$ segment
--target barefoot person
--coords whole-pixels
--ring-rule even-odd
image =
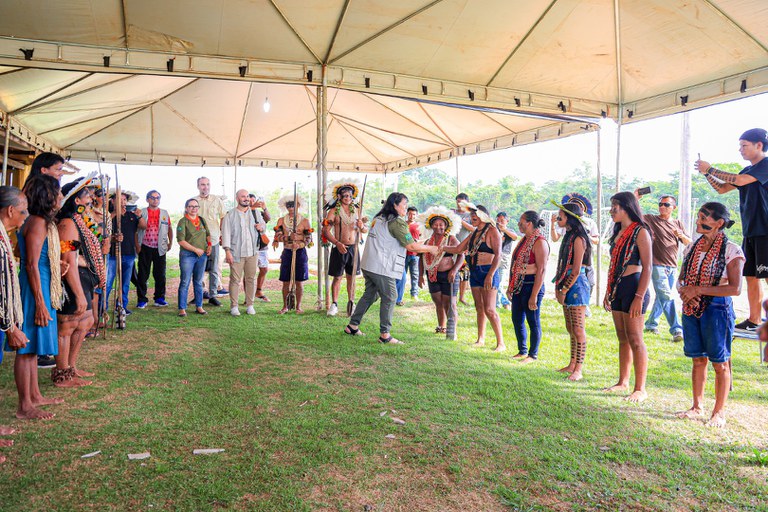
[[[295,285],[295,306],[297,314],[302,314],[301,302],[303,295],[303,283],[309,279],[308,257],[306,247],[310,245],[312,241],[311,235],[313,231],[308,220],[301,213],[303,207],[301,198],[291,195],[283,196],[278,202],[279,209],[286,212],[283,217],[279,218],[275,227],[276,235],[272,244],[276,250],[278,243],[283,243],[283,251],[281,255],[281,262],[279,279],[282,283],[283,307],[278,314],[286,314],[289,310],[288,300],[292,278]],[[293,261],[295,251],[295,265]]]
[[[693,405],[689,410],[676,414],[681,418],[693,419],[702,415],[704,392],[707,375],[707,361],[711,362],[715,372],[715,403],[707,425],[720,428],[726,425],[725,407],[731,383],[730,357],[735,318],[731,296],[739,295],[741,288],[741,277],[745,259],[744,253],[738,245],[729,241],[723,230],[733,225],[726,207],[717,201],[703,204],[697,215],[696,230],[702,236],[686,248],[678,285],[679,292],[683,302],[684,354],[693,360],[692,379]]]
[[[22,419],[51,419],[55,414],[39,409],[43,405],[64,402],[59,399],[46,399],[41,395],[38,384],[37,354],[58,354],[56,309],[61,307],[61,275],[66,268],[62,268],[58,232],[55,225],[55,216],[60,206],[61,196],[58,179],[45,175],[38,175],[26,181],[24,189],[29,217],[17,233],[18,248],[20,253],[21,270],[19,274],[20,298],[24,315],[22,330],[29,342],[23,347],[16,350],[14,370],[19,399],[16,417]],[[6,338],[5,351],[12,350]]]
[[[544,280],[549,252],[549,245],[540,230],[546,224],[535,211],[525,211],[518,221],[518,227],[523,236],[512,254],[510,277],[507,292],[508,297],[511,301],[512,319],[518,344],[518,353],[514,358],[523,358],[523,363],[529,363],[537,359],[542,332],[540,320],[540,307],[544,294]],[[527,343],[526,319],[530,330],[530,350]]]
[[[427,237],[426,245],[438,247],[438,253],[434,255],[429,253],[422,254],[419,267],[419,288],[423,287],[426,273],[428,287],[436,309],[438,325],[434,331],[438,334],[445,334],[447,339],[456,341],[456,303],[459,285],[458,272],[464,262],[464,254],[456,255],[446,254],[442,249],[447,246],[454,247],[460,245],[455,236],[460,228],[460,218],[445,207],[432,207],[416,219],[420,226],[420,231],[425,233]]]
[[[635,378],[635,385],[632,393],[625,398],[631,402],[641,402],[647,398],[645,387],[648,359],[647,350],[643,339],[644,315],[650,299],[648,288],[650,284],[652,261],[651,236],[646,224],[636,196],[630,192],[620,192],[611,197],[610,215],[615,224],[610,242],[611,248],[611,255],[604,306],[606,310],[612,312],[614,324],[619,343],[619,378],[618,383],[604,390],[608,392],[628,390],[631,368],[634,364]]]
[[[589,303],[590,291],[586,268],[591,264],[591,246],[589,236],[582,221],[583,211],[580,205],[575,203],[555,204],[559,209],[556,220],[557,226],[565,230],[558,256],[557,270],[554,279],[556,300],[562,305],[567,331],[570,337],[570,363],[558,371],[569,374],[568,381],[580,381],[583,377],[583,366],[586,354],[586,334],[585,327],[586,309]]]
[[[95,375],[77,368],[77,362],[84,338],[93,324],[92,301],[95,287],[105,289],[106,281],[106,270],[103,263],[103,252],[108,249],[109,240],[100,243],[95,233],[99,229],[87,214],[91,203],[91,195],[86,187],[92,178],[81,178],[62,187],[65,198],[62,208],[58,215],[59,222],[58,229],[62,250],[62,259],[68,264],[71,271],[64,276],[63,282],[65,297],[57,316],[59,353],[56,357],[56,368],[52,370],[51,378],[57,387],[74,387],[87,385],[92,382],[82,379]]]
[[[361,267],[365,281],[365,290],[344,332],[349,335],[363,335],[359,327],[363,317],[374,302],[381,296],[380,317],[380,335],[378,339],[380,343],[402,344],[402,342],[391,335],[392,318],[397,295],[396,282],[402,275],[405,264],[406,251],[436,254],[439,249],[435,246],[427,246],[414,240],[405,219],[409,199],[403,193],[393,192],[387,198],[382,208],[374,217],[370,225],[369,234],[361,261]]]
[[[467,203],[462,205],[471,212],[471,221],[474,228],[470,236],[456,247],[447,247],[444,251],[455,254],[466,252],[470,275],[470,285],[475,305],[477,317],[477,330],[478,334],[475,346],[481,346],[485,344],[486,320],[490,321],[497,343],[494,350],[500,352],[506,349],[504,342],[500,318],[496,310],[496,296],[500,281],[498,270],[501,257],[501,237],[499,232],[495,227],[495,223],[484,206]]]
[[[347,295],[350,302],[354,301],[352,281],[356,278],[353,274],[355,259],[359,260],[359,246],[355,245],[357,232],[366,233],[367,229],[362,219],[358,217],[359,204],[355,203],[359,194],[359,187],[356,181],[350,180],[342,180],[329,185],[326,194],[329,199],[325,206],[327,214],[323,224],[323,236],[332,246],[328,266],[328,275],[333,278],[331,286],[331,304],[327,312],[328,317],[338,315],[338,299],[343,278],[342,276],[346,276]]]

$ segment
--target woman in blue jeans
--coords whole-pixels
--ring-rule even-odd
[[[203,315],[208,313],[203,309],[203,280],[207,258],[211,251],[210,232],[203,218],[198,216],[199,204],[197,200],[193,198],[187,200],[185,204],[185,215],[177,225],[177,238],[180,248],[179,258],[180,262],[180,282],[178,292],[178,308],[180,317],[186,317],[189,284],[191,280],[193,285],[196,313]]]
[[[740,247],[728,239],[723,230],[733,225],[726,207],[721,203],[710,202],[703,204],[697,215],[696,230],[702,236],[686,248],[678,284],[679,293],[683,303],[684,354],[693,360],[692,380],[693,404],[691,408],[676,415],[680,418],[693,419],[702,416],[703,398],[707,375],[707,362],[711,362],[715,372],[715,403],[707,426],[722,428],[726,423],[724,410],[731,384],[730,354],[735,320],[731,296],[740,295],[742,271],[746,259]]]
[[[512,306],[512,319],[518,344],[518,353],[514,358],[523,359],[522,363],[528,363],[536,360],[542,334],[539,308],[544,295],[544,279],[549,252],[549,245],[540,230],[545,224],[536,211],[526,211],[520,218],[518,223],[519,231],[524,235],[516,247],[512,255],[510,276],[507,294]],[[530,351],[527,345],[526,319],[530,330]]]

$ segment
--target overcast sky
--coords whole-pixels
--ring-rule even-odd
[[[595,170],[597,162],[596,133],[590,133],[562,139],[459,158],[459,169],[462,185],[481,177],[483,181],[491,182],[507,175],[516,175],[523,181],[540,185],[547,181],[564,178],[587,161]],[[738,136],[749,128],[767,127],[768,93],[758,96],[692,111],[690,115],[691,138],[689,167],[700,152],[702,159],[712,162],[742,162],[738,150]],[[682,115],[671,115],[663,118],[624,125],[621,130],[621,174],[628,176],[644,175],[651,179],[661,179],[681,167],[681,135]],[[232,168],[136,166],[122,165],[119,169],[122,187],[136,192],[140,195],[139,206],[146,206],[145,193],[152,188],[159,190],[163,196],[161,206],[171,211],[182,211],[184,200],[197,194],[195,178],[205,175],[211,179],[213,193],[232,196],[235,189],[234,172]],[[266,194],[279,186],[291,192],[295,180],[306,190],[316,183],[315,171],[269,170],[258,168],[239,168],[236,188],[245,188],[257,194]],[[604,175],[614,175],[616,166],[616,123],[604,120],[601,127],[602,151],[601,167]],[[456,172],[455,159],[435,166],[452,175]],[[96,168],[96,163],[75,162],[81,169],[90,171]],[[343,175],[329,172],[329,182]],[[390,176],[387,180],[388,187],[394,187],[395,178]],[[113,165],[102,166],[112,174]]]

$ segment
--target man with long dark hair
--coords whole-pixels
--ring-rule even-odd
[[[414,240],[405,218],[409,200],[403,193],[393,192],[387,199],[382,208],[372,220],[366,245],[361,261],[361,267],[365,280],[365,290],[344,332],[350,335],[362,335],[359,327],[363,317],[371,305],[381,296],[380,319],[380,333],[379,342],[398,344],[403,343],[390,334],[393,312],[396,299],[396,280],[402,276],[405,266],[406,251],[436,254],[437,246],[427,246]]]

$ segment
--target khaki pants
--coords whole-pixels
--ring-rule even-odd
[[[240,284],[244,277],[245,282],[246,306],[253,306],[256,288],[256,277],[258,270],[258,254],[250,257],[241,257],[239,261],[235,262],[230,265],[230,280],[229,284],[230,306],[232,308],[238,307],[238,301],[240,289]]]

